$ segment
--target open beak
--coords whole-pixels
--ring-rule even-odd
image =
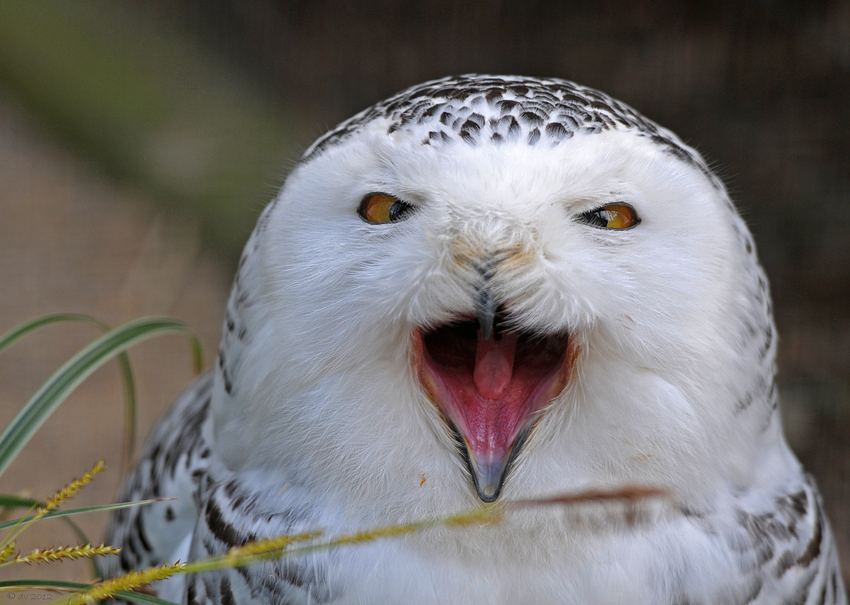
[[[514,461],[528,438],[541,410],[562,391],[568,381],[573,361],[569,333],[543,335],[519,329],[499,330],[506,314],[484,289],[478,296],[475,320],[456,321],[426,331],[417,329],[414,334],[414,351],[420,382],[455,434],[471,475],[476,492],[483,502],[492,502],[498,498]]]

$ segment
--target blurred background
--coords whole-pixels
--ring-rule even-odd
[[[199,333],[212,363],[235,261],[259,213],[308,143],[335,123],[409,85],[450,74],[480,72],[562,77],[605,91],[672,130],[703,153],[720,174],[753,232],[771,282],[780,337],[780,374],[783,414],[792,446],[819,482],[842,553],[845,576],[850,578],[850,106],[850,0],[723,0],[706,4],[653,0],[584,2],[544,0],[366,1],[322,0],[2,0],[0,8],[0,333],[37,314],[83,311],[115,325],[150,312],[181,317]],[[97,372],[47,423],[0,481],[0,492],[46,497],[105,457],[110,469],[74,501],[77,505],[100,503],[113,499],[121,476],[122,403],[118,371],[112,365]],[[77,325],[49,327],[0,355],[0,421],[4,424],[52,371],[96,334]],[[192,375],[186,342],[170,337],[131,350],[139,388],[141,437]],[[47,525],[21,548],[73,542],[75,537],[62,525]],[[101,540],[104,516],[78,517],[93,541]],[[49,572],[50,577],[85,578],[86,568],[67,566]]]

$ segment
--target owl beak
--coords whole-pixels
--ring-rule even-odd
[[[463,442],[465,460],[470,471],[475,489],[480,499],[484,502],[489,503],[494,501],[499,497],[502,487],[511,465],[521,450],[530,432],[531,423],[518,435],[515,441],[506,451],[499,454],[492,452],[483,452],[477,455],[472,453],[469,445],[457,429],[453,429],[457,439]]]
[[[481,336],[487,341],[493,333],[494,324],[498,305],[495,299],[487,288],[482,288],[478,293],[476,304],[476,311],[477,319],[481,332]]]
[[[568,381],[574,358],[571,339],[567,333],[542,335],[513,328],[498,333],[505,311],[499,306],[495,307],[486,295],[481,295],[475,319],[453,322],[425,330],[415,329],[413,336],[413,356],[423,390],[436,406],[450,431],[454,433],[460,452],[468,467],[475,490],[482,501],[491,502],[498,498],[513,463],[547,404],[560,394]]]

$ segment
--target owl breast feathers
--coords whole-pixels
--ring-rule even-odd
[[[535,603],[847,603],[834,543],[813,479],[804,473],[782,436],[775,382],[776,337],[768,288],[750,233],[702,157],[673,134],[605,94],[562,80],[468,75],[429,82],[404,91],[342,123],[311,146],[259,220],[242,256],[227,309],[216,367],[187,390],[154,431],[123,498],[176,497],[171,501],[117,512],[108,538],[124,550],[111,574],[166,562],[201,559],[260,538],[318,529],[331,535],[436,516],[491,502],[514,502],[604,490],[657,490],[665,496],[628,502],[594,501],[575,506],[512,507],[500,523],[484,527],[439,527],[404,537],[169,580],[156,586],[160,596],[185,603]]]

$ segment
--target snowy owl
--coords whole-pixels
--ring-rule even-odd
[[[596,490],[663,489],[666,497],[640,501],[641,521],[623,522],[611,502],[585,503],[580,514],[558,506],[517,509],[489,527],[440,527],[398,538],[234,569],[170,579],[156,587],[162,597],[186,603],[643,604],[847,603],[835,545],[813,478],[805,473],[783,439],[775,381],[776,336],[768,287],[751,236],[720,182],[697,152],[668,131],[603,93],[562,80],[470,75],[435,80],[406,90],[345,121],[309,147],[274,201],[264,210],[243,254],[228,305],[216,367],[186,391],[154,431],[122,498],[177,497],[172,501],[117,512],[107,539],[124,549],[110,574],[165,562],[196,560],[263,537],[323,528],[330,535],[440,515],[494,501],[509,502]]]

